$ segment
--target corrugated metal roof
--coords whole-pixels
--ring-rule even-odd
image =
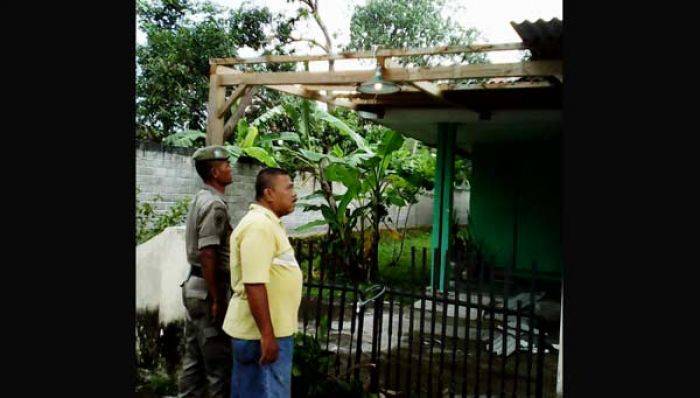
[[[546,59],[562,59],[562,35],[563,23],[558,18],[554,18],[549,21],[545,21],[539,18],[536,22],[524,21],[520,23],[511,22],[511,25],[522,40],[525,45],[530,49],[532,56],[531,60]]]

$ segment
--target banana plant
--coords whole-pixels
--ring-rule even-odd
[[[257,125],[259,124],[257,118],[250,126],[245,119],[240,119],[237,125],[237,131],[235,144],[225,146],[229,153],[231,163],[235,163],[243,155],[253,158],[259,161],[269,167],[277,167],[278,163],[273,155],[275,148],[274,142],[293,141],[299,141],[298,135],[294,133],[288,132],[273,134],[260,135]]]
[[[402,187],[410,184],[397,173],[391,162],[393,153],[403,146],[404,139],[402,135],[392,130],[375,126],[374,130],[365,134],[369,140],[362,135],[345,120],[318,107],[308,100],[289,100],[274,108],[254,121],[252,126],[265,126],[277,117],[286,117],[299,138],[298,142],[289,140],[274,148],[275,158],[290,163],[288,167],[311,173],[321,185],[321,189],[297,202],[306,211],[320,211],[324,219],[310,222],[297,228],[296,232],[304,232],[327,224],[330,243],[341,253],[350,253],[354,230],[360,221],[369,219],[372,231],[369,258],[372,265],[369,275],[373,280],[377,275],[378,249],[380,223],[386,216],[389,205],[405,206],[408,198],[403,195]],[[340,183],[346,191],[340,193],[333,192],[333,183]],[[363,277],[367,276],[367,270],[363,270]],[[353,264],[344,264],[349,268]]]
[[[199,140],[204,141],[206,134],[203,132],[196,130],[184,130],[179,132],[169,135],[163,139],[163,143],[167,145],[173,146],[184,147],[191,147],[195,146],[196,141]]]

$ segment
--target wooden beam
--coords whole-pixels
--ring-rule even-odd
[[[377,98],[352,98],[351,101],[355,106],[364,105],[375,105],[398,106],[406,105],[407,106],[423,105],[428,106],[433,106],[442,104],[446,104],[455,107],[460,107],[464,108],[466,106],[446,101],[440,101],[433,97],[425,97],[425,99],[413,99],[409,100],[398,98],[382,98],[378,96]]]
[[[209,62],[213,65],[248,64],[265,63],[278,63],[312,61],[322,61],[352,59],[365,59],[381,57],[402,57],[424,55],[440,55],[449,54],[472,53],[495,51],[522,50],[528,48],[521,42],[514,42],[512,43],[488,44],[475,44],[468,46],[445,46],[421,48],[387,49],[379,49],[375,52],[369,51],[365,51],[343,52],[335,54],[307,55],[272,55],[259,57],[245,58],[230,57],[222,58],[211,58]]]
[[[423,92],[424,92],[434,97],[442,99],[443,97],[441,88],[437,85],[433,83],[426,81],[413,81],[409,83]]]
[[[357,85],[299,85],[303,88],[310,91],[322,91],[331,90],[335,93],[340,93],[336,96],[344,97],[343,96],[342,92],[357,93]],[[401,86],[401,91],[403,92],[407,91],[411,92],[415,92],[420,91],[412,86],[406,85]]]
[[[242,97],[235,111],[233,111],[226,121],[224,128],[224,141],[228,139],[232,135],[235,128],[239,119],[243,116],[245,112],[245,108],[252,102],[252,95],[251,91],[258,86],[246,86],[246,87],[242,95]]]
[[[443,92],[448,91],[468,91],[472,90],[513,89],[536,88],[540,88],[553,87],[552,83],[545,81],[540,82],[517,82],[495,83],[484,83],[464,85],[447,84],[443,85],[443,84],[438,85],[442,90]]]
[[[357,87],[356,85],[300,85],[300,87],[306,90],[311,91],[325,91],[329,90],[336,91],[352,91],[350,92],[356,91]]]
[[[266,87],[282,92],[309,99],[323,102],[328,104],[354,109],[355,105],[351,101],[344,99],[335,99],[319,93],[315,91],[306,90],[303,88],[292,85],[267,85]]]
[[[240,84],[234,91],[226,101],[226,102],[222,108],[218,110],[218,117],[223,117],[227,111],[232,105],[244,92],[249,85],[244,84]]]
[[[463,105],[451,101],[447,99],[443,96],[443,92],[441,88],[437,85],[433,83],[426,81],[414,81],[409,83],[438,101],[445,104],[456,107],[463,107]]]
[[[208,110],[207,130],[205,140],[207,145],[223,145],[224,139],[224,122],[223,117],[218,115],[218,109],[224,105],[225,97],[225,86],[220,85],[220,79],[223,75],[212,74],[214,75],[210,75],[210,82],[208,102],[207,106]]]
[[[219,74],[239,74],[244,72],[232,68],[220,65],[216,65],[214,69],[214,73]]]
[[[399,82],[452,79],[535,76],[550,76],[562,74],[562,60],[541,60],[518,63],[490,64],[475,64],[448,66],[429,68],[393,68],[385,70],[384,78],[390,81]],[[248,73],[220,75],[222,85],[248,84],[253,85],[323,84],[358,84],[370,79],[375,73],[371,70],[363,71],[306,72],[278,72]]]
[[[228,139],[232,135],[234,130],[237,125],[238,121],[245,115],[245,111],[248,106],[251,105],[253,97],[258,88],[257,86],[248,86],[236,110],[232,114],[226,122],[224,126],[224,141]]]

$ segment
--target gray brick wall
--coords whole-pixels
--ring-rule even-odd
[[[191,159],[194,149],[166,147],[157,144],[141,142],[137,145],[136,162],[136,187],[140,189],[139,201],[152,203],[157,212],[162,212],[179,200],[193,196],[200,189],[202,184]],[[231,222],[234,227],[246,212],[250,202],[254,200],[254,181],[260,166],[256,164],[246,163],[239,161],[233,168],[233,182],[226,190],[226,200],[229,207]],[[426,194],[413,208],[407,225],[410,227],[428,225],[432,224],[432,194]],[[294,213],[282,219],[292,235],[292,229],[322,217],[319,212],[304,212],[298,207]],[[465,223],[469,204],[469,191],[456,190],[454,204],[461,223]],[[319,189],[312,179],[298,176],[295,182],[296,190],[300,198]],[[400,217],[402,227],[405,219],[405,208]],[[392,208],[389,213],[395,220],[396,209]],[[157,194],[163,198],[157,201],[152,200]],[[326,227],[318,227],[317,231],[323,231]],[[340,185],[337,192],[342,192]]]
[[[164,147],[158,144],[146,143],[140,143],[137,148],[136,159],[136,187],[140,189],[139,201],[152,203],[157,212],[162,212],[179,200],[192,197],[202,186],[201,180],[197,174],[191,156],[195,149]],[[254,196],[254,180],[260,166],[248,163],[240,162],[233,166],[234,181],[226,190],[226,201],[229,207],[231,220],[233,226],[240,220]],[[160,200],[154,201],[156,195],[161,196]]]

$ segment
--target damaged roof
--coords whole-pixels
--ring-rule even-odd
[[[540,19],[534,22],[525,20],[521,23],[511,22],[511,25],[524,43],[530,50],[532,55],[532,60],[553,59],[562,59],[562,46],[563,24],[558,18],[554,18],[549,21],[545,21]]]

